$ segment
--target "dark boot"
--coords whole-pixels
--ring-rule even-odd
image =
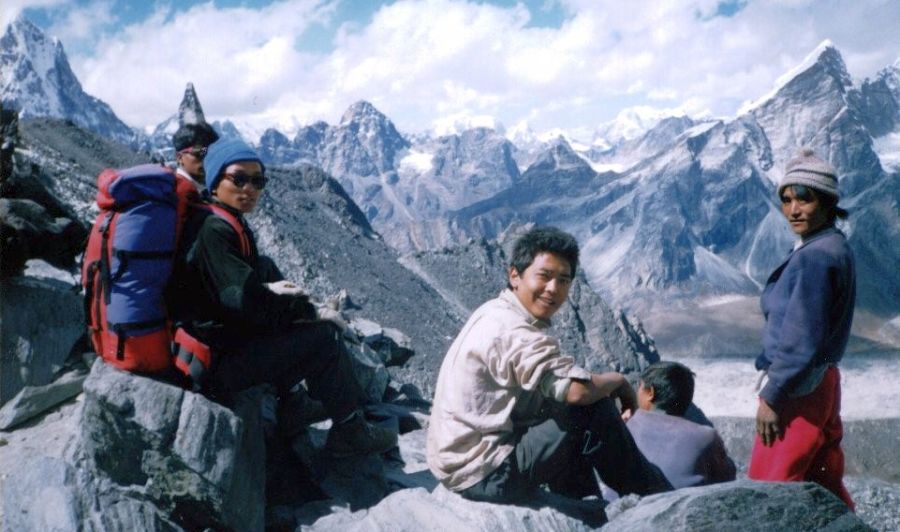
[[[361,412],[357,411],[346,421],[333,425],[328,434],[325,446],[325,450],[334,456],[339,457],[370,454],[381,454],[391,449],[397,445],[398,437],[394,431],[373,425],[366,421]]]

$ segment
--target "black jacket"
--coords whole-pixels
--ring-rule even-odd
[[[273,293],[263,284],[284,279],[270,258],[259,256],[254,236],[240,212],[219,203],[235,216],[249,239],[251,252],[249,257],[241,254],[239,236],[229,223],[208,211],[194,210],[186,221],[169,293],[170,306],[175,322],[215,349],[225,351],[237,348],[256,337],[289,329],[295,320],[315,319],[315,310],[306,296],[282,295]]]

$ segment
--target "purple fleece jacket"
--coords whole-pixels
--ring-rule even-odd
[[[659,467],[675,489],[735,480],[736,468],[734,463],[728,456],[723,442],[714,428],[698,424],[681,417],[670,415],[658,410],[638,410],[626,425],[641,452],[650,462]]]
[[[809,237],[770,276],[762,294],[761,305],[766,321],[763,333],[763,350],[756,360],[756,369],[768,369],[768,382],[760,393],[760,397],[777,410],[787,398],[797,394],[799,388],[809,391],[809,379],[821,378],[823,365],[835,364],[841,360],[849,338],[855,303],[855,268],[853,255],[844,235],[832,225]]]

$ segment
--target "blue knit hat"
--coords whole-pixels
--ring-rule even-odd
[[[206,187],[210,194],[214,191],[222,177],[223,172],[227,166],[235,162],[254,161],[259,163],[265,172],[265,167],[255,150],[240,139],[221,139],[209,145],[208,151],[203,162],[206,175]]]

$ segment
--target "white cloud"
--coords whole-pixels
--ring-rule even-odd
[[[505,131],[504,126],[495,117],[488,115],[474,115],[464,112],[440,117],[433,122],[432,133],[436,136],[443,136],[447,135],[458,134],[466,130],[476,128],[485,128],[492,129],[503,135]]]
[[[59,38],[67,49],[71,49],[104,34],[108,28],[116,22],[114,6],[114,0],[100,0],[85,4],[68,4],[67,8],[49,29],[49,32]]]
[[[256,10],[245,8],[216,8],[212,2],[197,5],[179,13],[160,7],[146,20],[100,39],[93,57],[73,57],[74,67],[86,90],[110,103],[123,120],[136,125],[146,125],[161,121],[176,110],[187,82],[194,82],[206,113],[213,119],[226,116],[265,117],[282,94],[294,89],[294,81],[310,70],[309,56],[293,49],[295,38],[312,25],[325,21],[332,11],[331,5],[312,0],[287,0]]]
[[[820,42],[829,37],[841,51],[853,76],[867,76],[895,61],[900,49],[900,4],[891,0],[814,2],[802,1],[751,0],[732,17],[717,16],[718,0],[622,2],[618,0],[560,0],[567,18],[559,28],[529,27],[530,13],[521,3],[509,8],[460,0],[400,0],[380,8],[368,22],[348,21],[336,32],[333,51],[312,53],[296,49],[296,38],[313,25],[327,23],[335,14],[334,4],[314,0],[284,0],[262,8],[217,8],[212,1],[180,11],[157,10],[151,18],[101,39],[92,57],[75,56],[72,63],[86,90],[110,103],[118,114],[133,125],[155,124],[175,111],[186,82],[193,81],[206,112],[212,119],[233,116],[247,123],[290,127],[320,119],[335,123],[347,106],[359,99],[370,100],[406,131],[420,131],[441,123],[442,118],[490,116],[510,125],[525,120],[537,131],[558,127],[589,132],[614,117],[621,108],[644,104],[724,116],[736,112],[740,104],[766,93],[780,75],[797,64]]]
[[[19,13],[28,8],[51,7],[61,6],[66,4],[66,0],[3,0],[2,9],[0,9],[0,27],[5,29],[7,25],[19,15]]]

